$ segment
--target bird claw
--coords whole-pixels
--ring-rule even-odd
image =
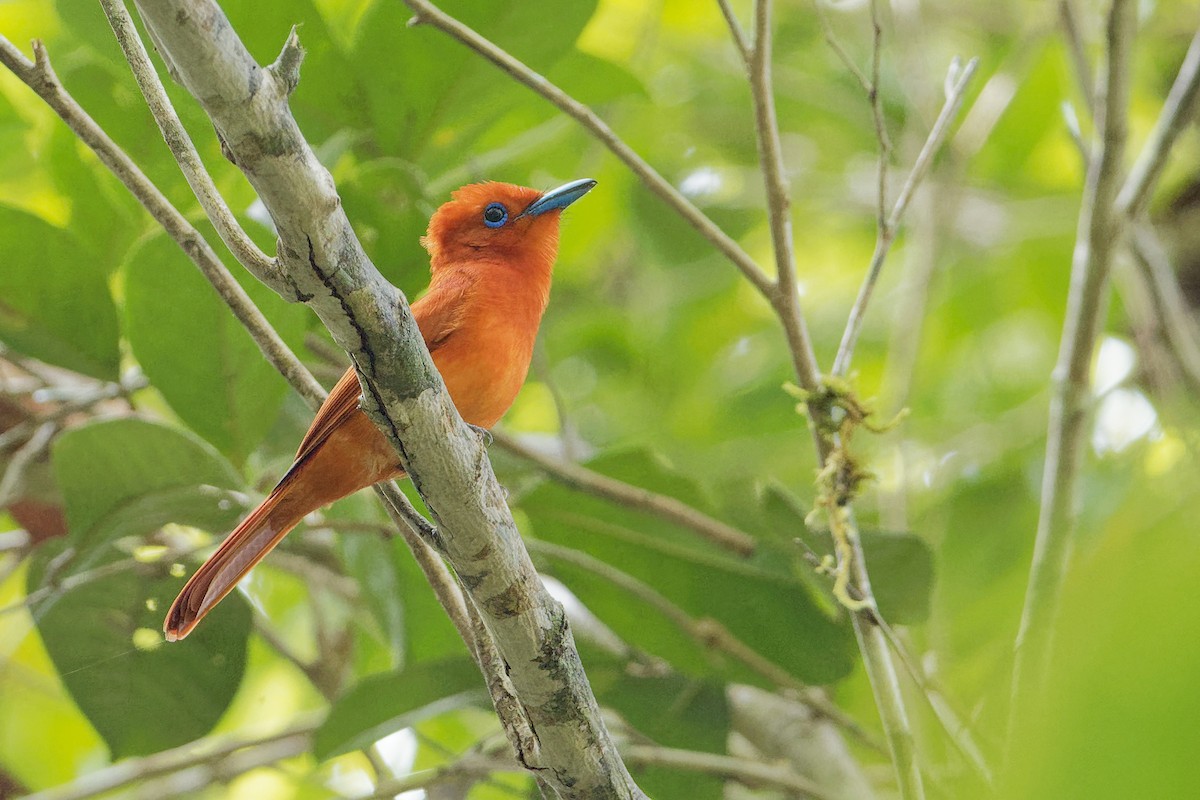
[[[486,447],[490,447],[493,442],[493,437],[491,431],[486,428],[469,423],[467,423],[468,427],[476,433],[484,443]]]

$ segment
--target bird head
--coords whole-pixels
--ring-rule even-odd
[[[524,269],[551,270],[557,253],[559,219],[563,209],[588,192],[597,182],[582,178],[546,192],[511,184],[490,182],[467,185],[452,193],[452,199],[436,211],[421,242],[431,256],[431,267],[434,272],[447,265],[486,262],[509,264]]]

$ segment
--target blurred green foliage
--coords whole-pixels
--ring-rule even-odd
[[[56,439],[51,458],[71,533],[25,554],[0,554],[0,772],[31,791],[60,784],[121,757],[173,747],[203,735],[277,731],[303,710],[332,707],[312,753],[277,774],[252,773],[229,786],[230,796],[329,796],[339,776],[367,768],[357,748],[404,725],[418,725],[417,768],[437,767],[499,731],[480,705],[464,648],[403,546],[366,532],[332,535],[316,521],[284,543],[290,562],[272,558],[183,646],[146,642],[183,576],[144,546],[166,524],[168,541],[194,547],[218,537],[285,469],[309,416],[183,257],[97,161],[25,87],[0,74],[0,342],[18,353],[98,379],[137,365],[152,385],[134,396],[136,418],[87,422]],[[758,537],[761,552],[745,562],[660,521],[556,486],[503,452],[492,453],[527,536],[579,551],[649,586],[692,616],[712,618],[796,679],[830,685],[840,705],[871,729],[878,722],[850,629],[795,541],[827,553],[829,541],[802,528],[815,470],[811,439],[782,385],[792,379],[785,343],[769,308],[700,235],[671,213],[602,147],[548,104],[428,26],[406,27],[408,8],[393,0],[229,0],[224,8],[257,60],[269,63],[295,24],[307,53],[292,108],[326,166],[375,265],[412,297],[426,285],[428,260],[418,241],[430,214],[459,184],[490,178],[541,187],[588,175],[600,186],[565,217],[556,283],[535,367],[506,428],[573,451],[600,471],[678,498]],[[885,412],[912,411],[898,430],[854,442],[878,479],[856,505],[881,604],[996,764],[1001,759],[1012,651],[1036,524],[1051,375],[1062,321],[1083,170],[1061,112],[1071,102],[1090,131],[1051,3],[897,4],[886,17],[882,91],[898,187],[940,105],[946,65],[955,54],[983,61],[965,117],[914,205],[876,293],[855,363],[857,387]],[[1184,797],[1192,786],[1200,631],[1194,520],[1200,512],[1197,400],[1154,369],[1156,347],[1118,299],[1109,313],[1108,351],[1132,356],[1124,369],[1098,363],[1098,406],[1136,392],[1153,416],[1098,418],[1082,486],[1082,517],[1042,728],[1018,734],[1013,797]],[[772,263],[746,80],[715,2],[572,0],[551,5],[454,0],[441,5],[595,108],[623,138],[766,266]],[[777,2],[775,77],[805,312],[823,365],[828,367],[873,246],[877,141],[864,93],[826,43],[809,2]],[[638,596],[549,548],[534,551],[541,569],[560,580],[659,674],[628,675],[625,662],[578,633],[599,699],[646,736],[668,746],[723,752],[731,721],[721,686],[763,677],[699,645]],[[19,46],[41,37],[66,87],[192,220],[202,217],[159,137],[95,2],[18,0],[0,7],[0,32]],[[1131,126],[1138,143],[1152,124],[1196,24],[1185,8],[1160,4],[1141,21]],[[974,797],[983,792],[911,684],[905,691],[932,797]],[[220,188],[253,235],[269,246],[249,185],[225,158],[199,108],[174,84],[168,88]],[[304,334],[322,336],[315,319],[235,271],[287,342],[315,364]],[[657,798],[719,798],[719,781],[655,769],[638,774]],[[859,65],[869,62],[869,23],[861,3],[827,9],[836,33]],[[1187,131],[1155,208],[1194,179],[1200,138]],[[386,522],[366,496],[337,503],[324,519],[367,528]],[[280,641],[299,660],[342,658],[321,688],[276,651]],[[527,791],[526,780],[505,778],[470,795],[483,799]],[[1080,3],[1088,48],[1098,42],[1099,11]],[[251,633],[251,606],[274,631],[272,642]]]

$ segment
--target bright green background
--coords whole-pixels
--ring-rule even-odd
[[[829,685],[839,703],[872,730],[879,725],[850,631],[795,549],[815,472],[810,438],[782,384],[792,378],[783,339],[769,309],[719,255],[573,122],[429,27],[407,28],[408,9],[394,0],[244,0],[224,5],[255,57],[268,63],[295,22],[307,53],[292,109],[338,185],[353,223],[377,266],[412,297],[427,281],[427,258],[417,242],[431,212],[461,183],[490,178],[543,187],[586,175],[600,185],[565,216],[559,264],[535,370],[504,425],[510,432],[567,437],[595,469],[684,500],[757,536],[761,553],[744,563],[664,523],[552,485],[501,451],[492,453],[526,535],[586,552],[650,584],[694,616],[711,616],[799,680]],[[927,3],[886,20],[882,89],[900,183],[938,109],[950,57],[981,57],[968,115],[915,203],[875,297],[855,362],[859,389],[889,415],[906,405],[911,414],[896,431],[854,441],[878,477],[857,506],[885,615],[908,626],[909,642],[996,764],[1000,762],[1011,654],[1036,523],[1050,381],[1061,326],[1082,174],[1060,107],[1080,102],[1051,3]],[[125,555],[166,522],[223,534],[245,505],[282,474],[308,416],[197,274],[102,167],[26,89],[5,73],[0,76],[0,341],[23,353],[103,380],[138,364],[153,386],[137,396],[138,419],[90,423],[57,439],[52,460],[78,551],[68,570],[89,570]],[[1118,382],[1152,403],[1154,424],[1116,449],[1088,449],[1080,525],[1042,724],[1015,742],[1016,797],[1180,797],[1194,786],[1200,631],[1196,399],[1154,373],[1118,296],[1108,319],[1109,348],[1135,348],[1136,363]],[[183,646],[135,649],[131,634],[152,627],[181,580],[153,562],[26,609],[0,611],[0,769],[32,790],[58,785],[117,758],[177,745],[207,733],[260,735],[327,701],[251,629],[247,602],[235,596]],[[576,0],[551,4],[455,1],[443,5],[596,109],[622,137],[765,265],[772,264],[746,84],[715,2]],[[349,659],[338,699],[310,757],[235,781],[236,797],[324,797],[331,774],[365,767],[354,748],[402,725],[420,722],[422,768],[464,749],[497,730],[482,707],[463,649],[403,547],[363,534],[291,536],[284,546],[357,580],[360,600],[317,589],[268,560],[248,586],[271,626],[305,658],[317,655],[312,608],[348,632]],[[864,94],[824,42],[808,2],[778,2],[776,79],[803,301],[821,362],[828,367],[874,242],[875,135]],[[706,652],[634,596],[554,555],[537,555],[540,567],[564,582],[627,643],[670,664],[670,676],[639,681],[583,642],[599,698],[664,745],[722,750],[729,723],[722,683],[762,679]],[[0,7],[0,31],[20,47],[40,36],[68,89],[192,219],[201,217],[139,98],[96,3],[89,0],[23,1]],[[1136,54],[1131,129],[1140,145],[1189,42],[1190,11],[1164,5],[1144,20]],[[910,684],[906,690],[931,797],[974,797],[982,792]],[[231,208],[244,215],[254,198],[193,102],[169,88]],[[60,542],[24,557],[0,554],[0,610],[37,588]],[[317,322],[235,271],[286,340],[300,351]],[[1186,132],[1153,211],[1165,217],[1195,168],[1200,141]],[[656,771],[641,777],[657,798],[718,797],[718,782]],[[869,23],[859,8],[830,14],[851,56],[866,64]],[[378,523],[380,514],[364,497],[337,505],[330,515]],[[1098,36],[1097,10],[1080,3],[1089,43]],[[271,236],[247,216],[245,225],[266,243]],[[485,787],[471,797],[509,796]]]

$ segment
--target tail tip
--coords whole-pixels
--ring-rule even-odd
[[[163,628],[166,641],[171,642],[179,641],[185,638],[194,627],[195,623],[185,624],[182,619],[178,608],[173,607],[168,614],[164,621]]]

